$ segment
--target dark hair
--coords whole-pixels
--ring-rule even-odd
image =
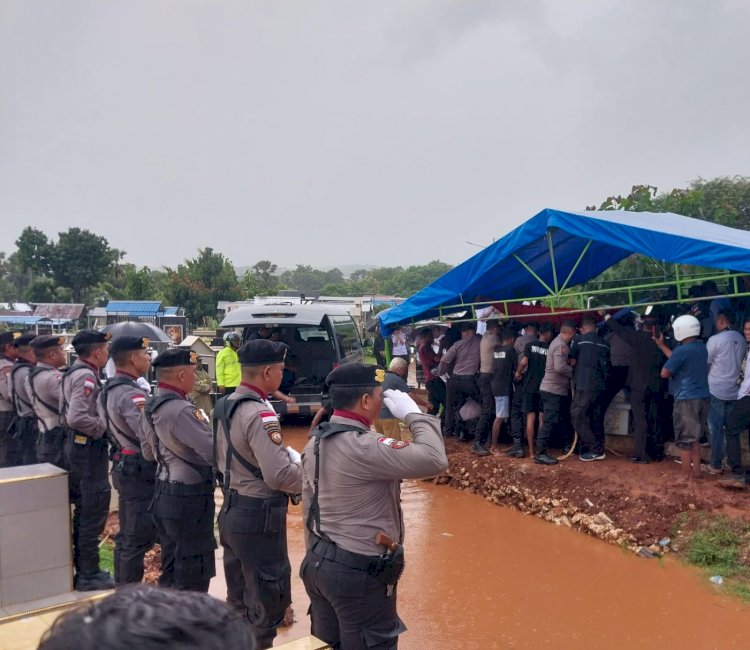
[[[597,323],[596,321],[593,317],[587,316],[581,320],[581,325],[584,326],[596,327]]]
[[[104,342],[100,342],[98,343],[92,343],[78,344],[74,349],[78,357],[82,358],[86,358],[90,356],[100,347],[108,345]]]
[[[357,403],[362,396],[366,394],[372,395],[376,387],[372,386],[364,387],[338,386],[334,385],[329,387],[329,393],[331,405],[333,409],[347,409]]]
[[[538,332],[540,328],[539,323],[535,321],[531,321],[522,326],[526,329],[530,328],[534,329]]]
[[[717,318],[721,317],[731,324],[734,322],[734,313],[730,310],[722,310],[717,314]]]
[[[541,334],[548,333],[554,333],[554,328],[552,324],[550,323],[545,323],[543,324],[542,324],[539,330],[540,335]]]
[[[97,650],[102,647],[111,650],[155,650],[168,647],[180,650],[225,650],[229,648],[241,650],[255,650],[256,644],[251,630],[244,619],[225,603],[203,593],[165,589],[147,585],[121,588],[104,599],[72,610],[60,616],[42,638],[38,650]]]
[[[111,356],[114,362],[116,367],[120,367],[124,365],[128,362],[129,358],[136,350],[127,350],[125,351],[118,351],[111,354]]]
[[[509,328],[503,328],[500,333],[500,336],[501,340],[506,340],[513,339],[515,338],[515,334],[513,330]]]
[[[434,336],[434,335],[431,328],[429,327],[425,327],[420,330],[420,336],[424,337],[429,336]]]

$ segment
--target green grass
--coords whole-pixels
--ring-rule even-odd
[[[108,539],[99,549],[100,569],[107,570],[114,576],[114,543]]]
[[[683,517],[675,527],[681,531],[677,534],[683,537],[681,543],[683,559],[688,563],[702,569],[708,577],[718,575],[723,577],[725,590],[745,600],[750,600],[750,567],[747,560],[750,555],[750,524],[720,516],[716,516],[700,513],[692,517]]]

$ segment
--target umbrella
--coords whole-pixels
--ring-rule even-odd
[[[111,333],[113,340],[124,336],[143,337],[147,337],[153,342],[171,343],[172,341],[168,334],[161,329],[149,323],[128,321],[108,325],[102,328],[101,331]]]

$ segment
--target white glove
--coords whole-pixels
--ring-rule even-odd
[[[291,462],[294,463],[301,463],[301,454],[291,447],[287,445],[286,451]]]
[[[398,390],[390,389],[383,392],[384,404],[395,418],[404,420],[409,413],[421,414],[421,411],[415,402],[408,394]]]

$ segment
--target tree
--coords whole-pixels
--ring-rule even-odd
[[[38,275],[48,276],[52,273],[55,245],[50,241],[45,233],[29,226],[24,229],[19,237],[16,241],[18,261],[22,269]]]
[[[37,277],[32,282],[30,286],[25,293],[24,297],[26,302],[33,303],[72,302],[72,293],[70,289],[56,284],[52,278],[44,277]]]
[[[255,281],[257,286],[257,291],[251,295],[257,295],[260,293],[271,294],[276,290],[278,283],[278,279],[275,274],[278,268],[277,265],[268,260],[261,260],[252,267],[252,272],[255,277]]]
[[[242,293],[232,263],[220,253],[215,253],[212,248],[199,249],[198,256],[179,265],[175,270],[167,268],[167,278],[164,288],[164,295],[168,302],[183,307],[188,318],[194,325],[201,324],[216,314],[218,300],[237,300]]]

